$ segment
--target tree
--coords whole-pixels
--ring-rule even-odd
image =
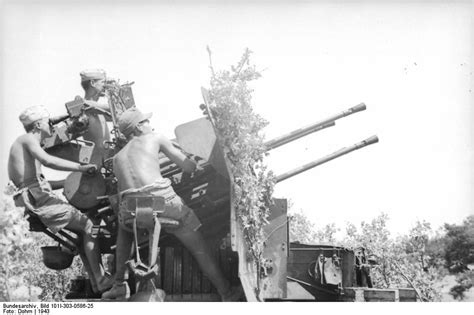
[[[434,263],[432,256],[440,255],[433,251],[434,247],[429,248],[430,240],[433,239],[434,234],[429,223],[425,221],[417,221],[413,227],[409,231],[408,235],[399,237],[398,241],[404,249],[402,257],[403,266],[406,276],[412,278],[412,284],[420,289],[421,295],[427,300],[439,300],[441,296],[437,287],[437,284],[446,273],[442,265]]]
[[[317,228],[313,222],[303,213],[301,209],[296,212],[291,212],[292,203],[290,200],[288,203],[289,214],[290,232],[290,242],[298,242],[306,244],[331,243],[337,243],[336,234],[339,229],[337,228],[335,223],[326,224],[323,228]]]
[[[390,233],[388,230],[386,225],[388,218],[387,214],[382,213],[381,215],[374,219],[369,223],[362,221],[359,231],[354,224],[349,224],[346,229],[347,235],[343,243],[350,247],[364,247],[370,255],[375,255],[378,259],[378,264],[373,268],[372,279],[375,285],[382,288],[387,288],[393,285],[396,281],[395,271],[392,267],[390,263],[395,255],[399,255],[400,249],[390,238]]]
[[[414,227],[410,229],[408,236],[402,238],[401,241],[405,248],[405,254],[412,255],[414,259],[414,263],[418,263],[421,268],[426,272],[428,268],[426,253],[426,248],[430,239],[431,227],[430,223],[423,221],[417,221]]]
[[[355,247],[363,246],[369,254],[375,255],[378,260],[378,264],[373,267],[371,274],[374,286],[380,288],[403,287],[412,286],[417,291],[419,298],[430,301],[439,300],[441,296],[436,289],[435,285],[440,279],[441,275],[437,269],[431,267],[426,264],[426,246],[428,242],[431,230],[430,226],[425,222],[417,222],[408,235],[393,239],[387,227],[387,222],[389,218],[387,214],[383,213],[370,222],[361,222],[360,232],[354,224],[348,224],[346,228],[347,237],[343,240],[346,246]]]
[[[474,262],[474,215],[467,217],[461,225],[451,224],[445,224],[446,234],[446,243],[445,256],[447,267],[451,269],[456,267],[456,265],[466,265]]]
[[[444,241],[445,248],[444,253],[446,264],[450,272],[457,274],[456,284],[450,291],[450,293],[455,299],[464,300],[466,292],[472,288],[474,284],[474,271],[471,270],[466,266],[474,262],[474,216],[471,215],[464,220],[462,224],[458,225],[454,224],[445,224],[446,234]]]
[[[428,265],[437,268],[442,268],[446,266],[445,254],[447,243],[445,236],[447,232],[443,226],[436,231],[434,233],[430,238],[425,248],[428,262]]]
[[[300,210],[301,211],[289,215],[290,235],[290,242],[298,242],[302,243],[307,244],[315,243],[316,239],[315,232],[315,227],[313,223],[308,219],[304,213]]]
[[[331,224],[327,224],[321,229],[317,230],[314,234],[314,236],[318,242],[325,243],[331,243],[333,244],[337,242],[336,238],[336,234],[340,229],[336,227],[336,223],[329,223]]]

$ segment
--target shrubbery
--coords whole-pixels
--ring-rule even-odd
[[[234,187],[233,194],[234,205],[251,255],[258,266],[264,266],[264,260],[262,256],[265,238],[263,228],[267,223],[275,179],[271,171],[268,171],[263,161],[266,151],[264,140],[261,130],[269,123],[252,110],[252,90],[249,83],[261,77],[255,66],[250,61],[251,50],[246,49],[238,63],[227,70],[216,71],[211,64],[210,96],[212,104],[210,109],[220,141],[230,165]]]
[[[65,270],[59,271],[48,269],[42,262],[42,255],[40,247],[55,244],[51,239],[42,233],[33,233],[28,231],[28,223],[23,216],[23,209],[15,207],[11,198],[3,195],[0,204],[0,231],[1,235],[0,246],[0,301],[61,301],[68,290],[70,280],[76,276],[84,273],[80,259],[76,257],[71,267]]]

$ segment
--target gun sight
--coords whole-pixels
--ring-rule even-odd
[[[66,115],[63,115],[52,117],[49,119],[49,124],[52,126],[56,125],[61,122],[64,121],[70,117],[68,114],[64,114]]]

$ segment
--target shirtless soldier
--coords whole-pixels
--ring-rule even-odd
[[[28,213],[38,216],[42,223],[55,233],[64,228],[82,236],[84,247],[80,249],[83,262],[90,276],[93,289],[96,293],[102,292],[111,287],[112,279],[105,276],[100,264],[100,256],[97,241],[91,237],[92,223],[89,218],[54,194],[48,181],[46,181],[41,173],[41,165],[57,170],[94,173],[97,169],[96,165],[92,164],[83,165],[49,155],[40,145],[42,139],[51,135],[52,129],[49,123],[49,112],[42,106],[34,106],[25,110],[19,117],[27,133],[17,138],[10,149],[8,165],[8,172],[10,180],[14,183],[18,190],[14,196],[15,206],[23,206]]]
[[[121,133],[129,139],[128,143],[120,152],[115,155],[113,163],[114,171],[118,181],[118,188],[122,195],[128,190],[144,192],[165,198],[165,211],[163,216],[180,221],[181,225],[178,229],[170,230],[186,247],[193,255],[203,272],[214,285],[224,301],[238,300],[242,294],[241,288],[232,288],[221,272],[216,261],[212,258],[203,238],[197,230],[202,225],[192,210],[184,205],[180,197],[174,192],[169,179],[163,178],[160,172],[159,152],[163,152],[167,157],[186,172],[193,172],[196,168],[196,163],[188,158],[172,144],[170,140],[162,135],[155,133],[149,124],[149,119],[153,114],[144,114],[134,107],[124,112],[119,118],[118,124]],[[117,243],[115,283],[111,290],[104,293],[101,297],[108,299],[128,297],[130,292],[127,283],[123,280],[126,269],[125,263],[129,259],[134,235],[126,230],[119,224]],[[119,215],[119,223],[122,223],[124,214],[120,210]]]
[[[80,72],[81,81],[81,85],[84,90],[84,99],[87,105],[97,109],[99,109],[88,115],[88,126],[87,130],[83,135],[83,139],[85,140],[94,142],[95,146],[91,158],[91,163],[101,165],[103,160],[108,158],[108,152],[104,146],[104,141],[110,141],[110,132],[108,127],[106,121],[110,121],[110,110],[108,104],[102,104],[98,102],[104,96],[106,77],[105,71],[101,69],[88,69]]]

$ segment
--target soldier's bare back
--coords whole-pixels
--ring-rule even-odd
[[[154,132],[150,132],[139,136],[133,137],[125,147],[118,153],[114,156],[114,172],[117,178],[120,192],[130,188],[139,188],[152,183],[162,178],[160,170],[159,155],[160,151],[164,153],[169,159],[175,163],[185,171],[190,172],[194,170],[196,166],[194,162],[190,161],[181,151],[174,147],[170,140],[163,136]]]

